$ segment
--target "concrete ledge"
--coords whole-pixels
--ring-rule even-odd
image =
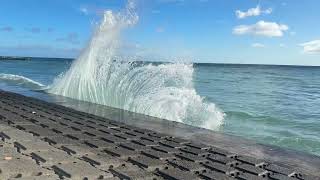
[[[274,179],[319,179],[320,157],[312,155],[260,144],[234,136],[230,136],[195,127],[130,112],[108,107],[77,101],[55,96],[45,96],[47,101],[55,102],[55,104],[13,93],[6,92],[0,90],[0,147],[0,151],[6,152],[0,161],[0,179],[21,178],[48,179],[52,178],[91,179],[101,178],[108,179],[188,179],[257,179],[261,178]],[[57,103],[71,107],[70,109]]]

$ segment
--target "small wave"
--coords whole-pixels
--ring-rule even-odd
[[[43,90],[46,86],[40,83],[26,77],[18,75],[10,74],[8,74],[0,73],[0,82],[4,82],[10,85],[15,85],[26,88],[33,90]]]
[[[232,117],[233,116],[238,118],[245,119],[254,117],[254,116],[250,114],[245,112],[233,111],[226,111],[228,112],[224,112],[226,113],[228,117]]]
[[[287,126],[290,122],[289,123],[286,119],[278,117],[266,115],[256,115],[245,112],[233,111],[229,111],[225,112],[228,119],[232,119],[238,121],[236,122],[243,121],[253,121],[256,123],[261,124],[265,124],[281,126],[282,125]]]

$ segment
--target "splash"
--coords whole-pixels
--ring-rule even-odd
[[[120,47],[119,37],[122,31],[127,28],[136,24],[139,18],[135,12],[135,4],[130,0],[123,11],[116,13],[109,11],[105,11],[103,20],[93,35],[87,47],[82,53],[77,60],[75,60],[68,71],[63,75],[55,80],[47,92],[77,99],[114,107],[162,118],[211,129],[216,129],[222,124],[224,115],[213,103],[205,103],[203,98],[198,95],[193,86],[193,76],[194,70],[192,64],[178,63],[156,64],[136,63],[131,59],[120,59],[117,53]]]
[[[17,75],[9,74],[0,73],[0,81],[4,82],[11,85],[17,85],[26,88],[34,90],[40,90],[44,88],[46,86],[38,82],[32,80],[26,77]]]

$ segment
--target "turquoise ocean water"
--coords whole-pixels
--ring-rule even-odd
[[[148,86],[148,97],[149,101],[130,95],[122,96],[121,98],[133,99],[133,101],[155,102],[162,101],[170,102],[171,108],[175,108],[181,113],[168,116],[171,120],[184,114],[181,122],[211,129],[204,123],[196,122],[206,118],[210,121],[220,121],[213,130],[236,135],[255,140],[259,142],[303,151],[320,155],[320,67],[286,66],[254,65],[199,64],[188,64],[187,73],[192,75],[191,82],[187,86],[193,86],[197,97],[191,101],[172,101],[166,92],[161,98],[155,91],[164,91],[164,87],[152,89],[149,83],[155,75],[147,76],[151,72],[161,69],[161,76],[175,72],[169,76],[162,77],[166,83],[166,87],[175,87],[175,91],[170,91],[169,95],[178,96],[180,91],[184,93],[180,98],[188,98],[189,94],[184,90],[185,86],[181,86],[182,80],[177,81],[173,78],[180,78],[181,66],[161,66],[161,64],[154,64],[150,66],[146,63],[139,63],[131,66],[126,71],[132,71],[140,67],[147,67],[148,71],[140,68],[144,73],[136,73],[130,76],[135,76],[135,89],[142,89]],[[22,89],[29,91],[40,89],[50,89],[53,82],[70,68],[73,60],[61,59],[57,60],[38,58],[27,61],[0,61],[0,88],[5,90]],[[194,102],[197,111],[198,95],[205,106],[213,103],[218,110],[199,110],[197,116],[191,109]],[[101,104],[109,105],[140,112],[134,105],[130,106],[121,103],[105,102]],[[156,116],[162,113],[171,113],[175,111],[153,112],[163,108],[153,108],[143,111]],[[81,96],[77,96],[73,98],[90,101],[92,99]],[[222,120],[218,117],[220,112],[225,114]],[[106,86],[106,90],[114,86]],[[194,91],[189,95],[194,97]],[[181,108],[187,103],[187,108]],[[219,111],[218,115],[212,112]],[[124,82],[119,78],[120,84]],[[142,78],[146,76],[151,79]],[[207,116],[218,116],[213,118]],[[125,99],[120,102],[127,102]]]

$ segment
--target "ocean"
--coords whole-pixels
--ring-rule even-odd
[[[59,94],[78,99],[116,107],[168,119],[225,133],[252,139],[261,143],[274,145],[320,155],[320,67],[228,64],[154,63],[111,62],[107,68],[102,64],[98,64],[102,72],[89,73],[85,71],[79,71],[85,76],[94,76],[87,79],[89,83],[81,76],[70,75],[70,70],[78,67],[76,62],[69,59],[56,59],[34,58],[27,61],[20,61],[4,60],[0,61],[0,89],[18,92],[22,91],[26,94],[31,93],[35,90],[41,90],[45,93]],[[71,77],[71,81],[79,80],[82,84],[65,80]],[[66,82],[72,86],[66,86]]]
[[[120,38],[123,31],[127,31],[138,22],[139,18],[135,10],[134,3],[128,3],[125,9],[119,12],[106,11],[103,16],[100,25],[96,27],[86,47],[84,47],[76,60],[34,58],[27,61],[0,60],[0,89],[33,94],[36,90],[48,94],[58,95],[131,111],[203,128],[252,139],[265,144],[269,144],[298,150],[320,155],[320,67],[284,66],[250,65],[204,64],[196,64],[180,60],[173,63],[149,63],[130,53],[130,49],[122,44],[125,39]],[[153,59],[159,59],[155,54]]]

